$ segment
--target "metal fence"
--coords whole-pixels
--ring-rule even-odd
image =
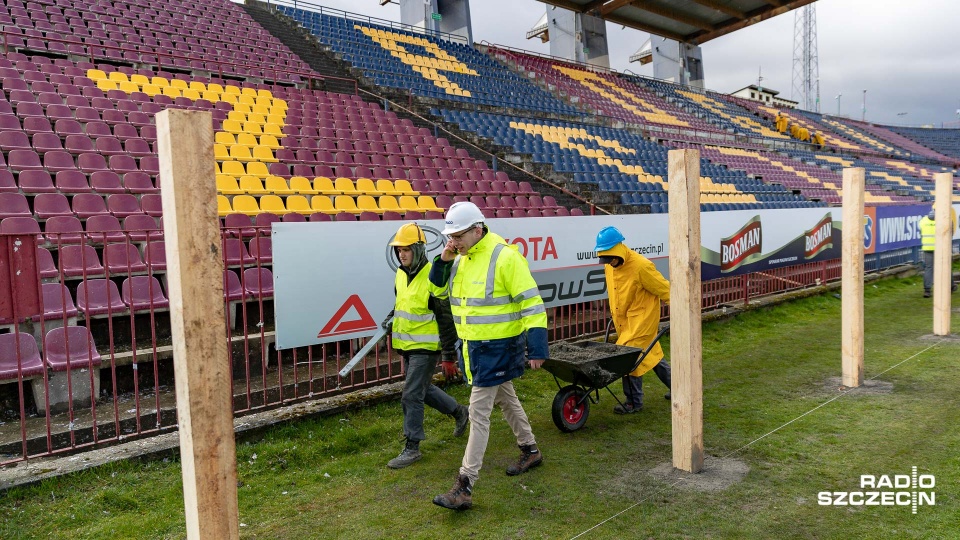
[[[121,230],[118,226],[95,230],[88,218],[86,229],[0,235],[0,464],[74,451],[175,430],[177,421],[163,234],[160,230]],[[224,333],[232,365],[233,407],[238,415],[402,379],[401,363],[386,344],[378,347],[343,380],[337,374],[366,340],[351,340],[283,351],[276,351],[270,228],[252,226],[222,230],[224,262]],[[708,310],[790,290],[822,284],[840,279],[840,260],[829,260],[703,282],[703,309]],[[605,331],[610,316],[606,300],[556,307],[549,310],[551,341],[600,335]],[[866,256],[868,272],[917,260],[916,248]]]

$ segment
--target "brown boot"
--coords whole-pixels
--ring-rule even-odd
[[[433,500],[434,504],[453,510],[464,510],[472,508],[472,488],[470,479],[465,475],[459,475],[451,490],[444,494],[436,496]]]
[[[506,474],[512,476],[521,474],[526,472],[530,469],[539,466],[543,461],[542,455],[539,451],[536,444],[524,445],[520,446],[522,453],[517,462],[507,467]]]

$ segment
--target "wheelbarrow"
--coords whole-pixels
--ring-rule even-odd
[[[585,341],[552,346],[550,359],[544,361],[542,367],[553,375],[559,389],[552,403],[552,417],[555,424],[562,432],[572,432],[581,428],[585,423],[589,414],[590,403],[599,404],[600,389],[606,389],[619,404],[624,405],[617,396],[609,389],[609,385],[634,371],[669,328],[665,326],[645,349],[617,345],[605,342]],[[571,384],[562,385],[561,381]]]

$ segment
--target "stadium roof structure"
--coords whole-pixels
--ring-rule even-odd
[[[590,14],[610,22],[671,39],[697,45],[814,2],[816,0],[538,0],[544,3],[581,13]]]

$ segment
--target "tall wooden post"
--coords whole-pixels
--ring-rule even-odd
[[[158,146],[170,306],[187,537],[191,539],[234,539],[239,537],[236,456],[232,409],[231,366],[224,337],[223,263],[216,197],[212,121],[211,113],[169,109],[156,114]]]
[[[934,205],[935,215],[934,277],[933,282],[933,334],[941,336],[950,335],[951,323],[952,247],[953,226],[951,222],[952,190],[953,177],[951,173],[937,173],[935,177],[935,201]]]
[[[863,383],[864,363],[864,230],[863,222],[864,208],[865,173],[863,168],[844,168],[843,172],[842,231],[842,321],[841,325],[842,339],[842,384],[847,387],[858,387]]]
[[[668,157],[669,207],[670,328],[670,347],[672,370],[672,432],[673,466],[678,469],[694,473],[701,472],[703,465],[703,412],[701,294],[700,173],[700,155],[696,149],[669,150]]]

